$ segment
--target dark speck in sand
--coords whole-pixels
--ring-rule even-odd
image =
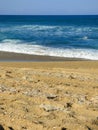
[[[4,130],[4,129],[2,125],[0,125],[0,130]]]
[[[61,130],[67,130],[67,128],[63,128],[65,127],[61,128]]]
[[[7,127],[10,129],[8,130],[15,130],[11,127]]]
[[[91,128],[87,126],[88,130],[93,130]]]

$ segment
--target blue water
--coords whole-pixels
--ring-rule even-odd
[[[0,16],[0,51],[8,51],[13,52],[30,54],[43,55],[57,56],[61,57],[82,58],[96,60],[98,60],[98,15],[80,16],[2,16],[4,15]]]

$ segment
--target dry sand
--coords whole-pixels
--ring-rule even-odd
[[[24,63],[26,62],[20,63],[10,63],[4,62],[6,63],[0,63],[0,124],[3,128],[2,129],[0,125],[0,130],[14,130],[98,130],[98,61],[69,61],[64,62],[44,62],[30,63],[32,62]]]

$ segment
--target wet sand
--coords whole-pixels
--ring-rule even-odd
[[[24,62],[25,61],[30,62],[34,61],[32,62],[36,61],[40,62],[41,61],[72,61],[83,60],[85,59],[80,58],[82,59],[78,58],[68,58],[60,57],[48,56],[34,55],[26,54],[18,53],[10,52],[6,52],[0,51],[0,61],[6,61],[4,62],[9,61],[15,61],[19,62],[20,61]]]
[[[0,125],[6,130],[98,130],[98,61],[64,61],[60,62],[0,62]]]

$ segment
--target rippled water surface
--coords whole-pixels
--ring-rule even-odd
[[[31,54],[44,55],[58,56],[63,57],[82,58],[96,60],[98,60],[98,16],[96,15],[94,16],[0,16],[0,51],[7,51],[14,52]]]

